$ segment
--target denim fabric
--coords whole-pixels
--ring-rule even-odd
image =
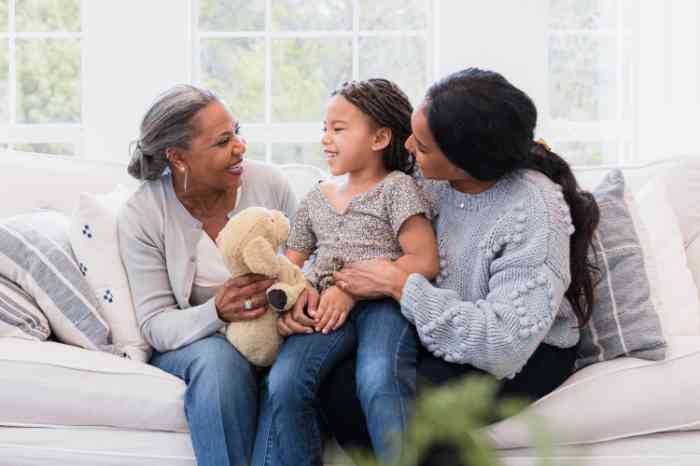
[[[286,340],[276,361],[263,385],[260,420],[253,457],[253,466],[290,466],[321,465],[322,436],[319,425],[318,394],[319,386],[333,368],[357,350],[357,394],[366,417],[374,451],[386,463],[396,462],[401,456],[401,435],[408,421],[410,404],[415,395],[416,359],[418,340],[415,329],[401,314],[398,304],[394,300],[361,301],[351,312],[347,323],[335,332],[293,335]]]
[[[150,363],[184,380],[187,386],[185,398],[185,411],[191,434],[193,446],[198,466],[245,466],[250,465],[256,427],[258,402],[258,376],[255,368],[219,333],[192,343],[179,349],[163,353],[153,353]]]

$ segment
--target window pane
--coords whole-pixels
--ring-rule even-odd
[[[0,32],[8,32],[8,0],[0,0]]]
[[[72,39],[28,39],[26,40],[17,40],[17,122],[22,123],[77,123],[81,121],[80,66],[80,41]]]
[[[79,32],[81,28],[80,0],[16,0],[16,30],[19,32]]]
[[[14,149],[18,151],[36,152],[37,153],[57,155],[75,155],[75,150],[73,144],[57,143],[33,143],[31,144],[15,144]]]
[[[323,170],[327,170],[327,166],[321,145],[320,143],[288,143],[284,144],[272,144],[271,149],[271,155],[273,163],[283,164],[292,163],[307,164],[315,166]]]
[[[427,72],[425,39],[418,37],[361,37],[359,44],[359,75],[361,79],[375,78],[380,77],[392,80],[398,84],[409,97],[415,106],[422,98],[426,89],[426,72]]]
[[[8,45],[7,41],[0,41],[0,125],[9,122],[9,104],[8,89],[9,83],[8,74],[9,70],[8,59]]]
[[[608,30],[616,27],[617,15],[617,4],[618,0],[550,0],[549,20],[551,28],[560,30],[571,29]]]
[[[343,82],[352,78],[352,47],[350,39],[279,39],[272,42],[272,61],[273,65],[272,86],[272,114],[274,122],[302,122],[321,121],[330,92]]]
[[[251,38],[243,39],[206,39],[201,41],[201,68],[203,85],[213,90],[218,94],[228,103],[235,118],[244,123],[264,122],[265,46],[265,39]]]
[[[352,30],[352,0],[325,0],[321,1],[311,0],[272,0],[272,30],[279,31],[291,30],[295,31],[308,30]]]
[[[365,0],[359,0],[360,30],[419,30],[427,28],[427,11],[426,7],[427,3],[425,0],[384,0],[380,2]]]
[[[267,160],[266,159],[266,149],[264,143],[257,142],[247,143],[246,151],[244,157],[248,159],[263,161]]]
[[[613,141],[593,142],[571,141],[557,143],[553,146],[553,150],[567,160],[571,165],[584,166],[594,166],[608,164],[614,164],[618,162],[617,151],[617,143]]]
[[[550,37],[549,46],[550,106],[552,118],[559,118],[575,121],[591,121],[616,118],[617,86],[617,70],[615,64],[616,47],[614,38],[567,35]]]
[[[199,0],[199,27],[201,31],[218,31],[222,32],[253,31],[262,31],[265,27],[265,0]]]

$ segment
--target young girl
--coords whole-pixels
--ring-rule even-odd
[[[415,392],[415,361],[418,342],[414,328],[402,316],[397,302],[388,300],[368,306],[369,301],[360,302],[333,284],[332,274],[346,264],[381,257],[390,259],[403,270],[433,279],[438,271],[437,243],[429,219],[429,207],[412,177],[414,161],[403,146],[410,133],[411,106],[406,96],[395,84],[383,79],[347,82],[333,93],[326,112],[322,142],[331,174],[337,176],[347,174],[346,182],[322,182],[306,196],[297,211],[287,243],[287,256],[300,267],[314,252],[316,257],[307,273],[309,311],[315,332],[289,336],[267,378],[253,460],[254,465],[321,465],[321,438],[316,400],[319,386],[333,367],[356,350],[358,391],[375,453],[385,461],[396,461],[400,456],[400,435],[406,425],[408,405]],[[317,309],[311,304],[316,291],[321,293]]]

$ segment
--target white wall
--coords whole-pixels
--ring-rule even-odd
[[[439,26],[436,31],[439,46],[438,57],[438,71],[441,76],[471,66],[494,70],[504,75],[507,79],[530,95],[539,107],[548,108],[547,95],[547,0],[491,0],[487,1],[473,0],[438,0]]]
[[[666,0],[662,2],[640,1],[640,41],[637,97],[638,101],[638,145],[642,162],[670,154],[700,154],[700,2],[693,0]]]
[[[158,93],[174,84],[189,81],[189,13],[187,0],[121,0],[117,1],[83,1],[83,22],[84,26],[83,59],[84,88],[83,103],[85,132],[84,157],[95,159],[128,160],[128,143],[138,136],[138,126],[145,110]]]

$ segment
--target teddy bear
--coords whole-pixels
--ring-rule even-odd
[[[268,367],[274,362],[282,341],[276,326],[277,314],[291,309],[306,286],[306,280],[301,270],[284,256],[277,254],[278,249],[287,239],[290,228],[289,220],[280,212],[261,207],[249,207],[230,218],[217,237],[216,242],[232,278],[252,273],[278,278],[266,292],[270,308],[259,318],[248,321],[238,321],[229,323],[226,329],[226,337],[247,360],[259,367]]]

